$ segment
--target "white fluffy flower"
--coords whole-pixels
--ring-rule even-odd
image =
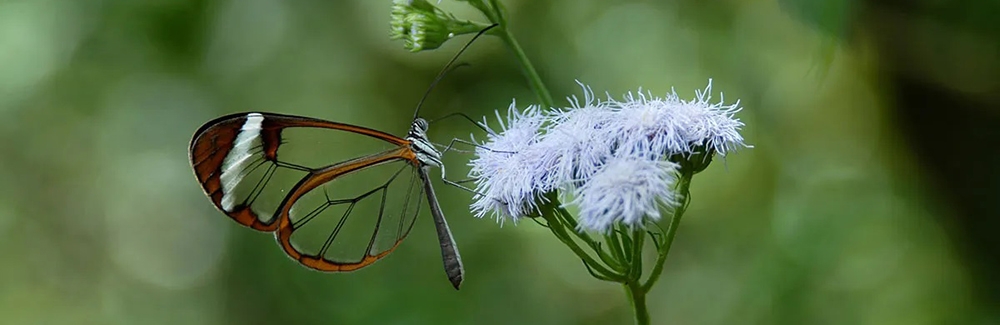
[[[708,87],[689,101],[683,100],[673,91],[661,99],[648,92],[629,93],[621,100],[597,100],[590,88],[582,84],[584,95],[583,104],[572,96],[570,108],[543,111],[532,105],[521,114],[512,102],[505,120],[496,112],[501,126],[499,133],[491,131],[481,148],[477,148],[470,175],[477,180],[476,192],[481,193],[472,204],[472,210],[480,218],[490,213],[501,221],[508,217],[514,219],[531,214],[537,209],[536,202],[545,193],[556,191],[564,197],[571,192],[574,197],[568,204],[580,208],[579,230],[608,231],[617,222],[632,227],[642,227],[646,221],[660,219],[659,208],[676,206],[678,200],[674,185],[678,164],[667,160],[676,155],[688,156],[698,153],[723,155],[745,145],[739,131],[744,124],[734,117],[739,105],[710,104],[711,80]]]
[[[570,203],[579,207],[579,230],[589,230],[603,232],[609,231],[615,223],[621,223],[630,227],[643,227],[647,220],[655,222],[660,219],[660,206],[674,206],[678,203],[677,195],[674,191],[675,175],[679,165],[656,157],[632,156],[616,156],[607,161],[602,169],[574,191],[575,200]]]
[[[476,197],[471,206],[473,212],[478,218],[490,213],[501,223],[505,216],[515,221],[520,217],[528,215],[536,209],[535,199],[546,190],[541,180],[545,177],[544,169],[533,146],[538,141],[540,128],[545,120],[537,106],[531,106],[522,113],[517,110],[513,102],[508,110],[506,121],[497,111],[496,115],[500,126],[500,132],[496,132],[491,129],[486,140],[475,151],[476,158],[470,161],[471,169],[469,175],[476,179],[476,192],[484,194]]]
[[[595,100],[591,89],[581,84],[585,98],[582,106],[575,97],[571,98],[571,107],[566,109],[556,109],[549,112],[548,117],[550,121],[537,146],[542,148],[541,157],[545,165],[551,169],[550,178],[546,180],[549,187],[559,187],[575,180],[588,178],[600,169],[607,158],[611,156],[615,142],[597,135],[609,134],[608,128],[614,121],[615,113],[610,106],[605,103]]]
[[[712,84],[710,79],[707,87],[701,91],[696,91],[696,99],[689,101],[680,100],[682,109],[688,111],[691,116],[690,123],[686,128],[686,138],[692,146],[703,146],[713,150],[723,156],[729,151],[733,151],[741,147],[753,147],[745,144],[742,136],[739,132],[744,124],[733,116],[741,110],[738,99],[733,105],[724,105],[724,98],[720,92],[720,101],[714,104],[710,103]]]
[[[723,105],[721,101],[715,104],[710,104],[711,80],[704,91],[696,92],[696,98],[689,101],[683,100],[673,91],[662,98],[656,97],[647,91],[643,93],[641,89],[636,93],[628,93],[621,102],[609,98],[609,103],[617,109],[618,116],[610,128],[616,130],[609,140],[618,141],[620,150],[635,150],[639,152],[665,155],[682,154],[686,155],[695,153],[699,146],[707,147],[722,155],[739,147],[746,147],[739,132],[744,124],[732,116],[740,110],[738,103],[731,105]]]

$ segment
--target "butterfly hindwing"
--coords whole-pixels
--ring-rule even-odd
[[[276,237],[289,256],[307,266],[321,271],[350,271],[370,264],[391,252],[407,236],[413,225],[424,199],[423,184],[406,150],[390,151],[341,163],[306,177],[289,195],[280,214],[279,228]]]

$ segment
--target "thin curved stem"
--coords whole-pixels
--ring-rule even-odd
[[[642,285],[642,290],[649,291],[658,279],[663,269],[663,267],[680,222],[681,218],[686,210],[690,201],[689,188],[692,174],[684,174],[680,180],[679,193],[683,194],[684,202],[674,212],[671,217],[670,223],[666,231],[666,236],[663,238],[662,245],[659,249],[658,256],[650,275],[645,284]]]
[[[625,261],[625,255],[617,232],[613,230],[604,236],[605,240],[608,244],[609,248],[615,259],[621,261]]]
[[[642,255],[645,233],[642,229],[635,229],[632,236],[634,241],[631,261],[631,269],[629,272],[629,278],[631,282],[639,282],[642,274]]]
[[[543,105],[547,108],[554,107],[554,102],[551,95],[548,91],[542,80],[519,44],[507,28],[507,25],[501,25],[502,30],[499,34],[500,37],[514,53],[517,60],[520,64],[523,72],[528,80],[530,87]]]
[[[614,270],[625,272],[626,271],[619,261],[619,259],[617,259],[603,248],[598,241],[592,238],[588,233],[579,231],[578,224],[569,212],[560,205],[556,209],[557,214],[561,220],[565,222],[572,231],[571,232],[578,238],[588,245],[598,256],[602,261]]]
[[[550,231],[566,245],[597,273],[605,277],[612,279],[617,282],[625,282],[625,275],[610,270],[596,260],[580,247],[572,237],[567,233],[565,225],[560,218],[552,213],[557,211],[559,204],[558,198],[555,197],[554,192],[548,195],[548,203],[542,207],[542,213],[541,217],[547,221]]]
[[[551,216],[543,216],[549,223],[551,231],[580,258],[596,272],[606,277],[614,280],[618,282],[624,281],[624,276],[608,269],[598,262],[579,246],[566,232],[562,224],[558,224],[558,226],[553,225],[559,221],[550,220]]]
[[[517,61],[519,62],[522,72],[527,79],[530,88],[535,93],[542,105],[547,108],[554,107],[554,102],[551,95],[531,62],[509,29],[508,23],[501,3],[496,0],[481,0],[477,1],[470,1],[471,4],[482,12],[491,22],[499,25],[495,33],[490,33],[501,38],[514,54]]]

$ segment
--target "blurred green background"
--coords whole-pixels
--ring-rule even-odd
[[[456,293],[445,280],[427,212],[398,252],[364,270],[343,275],[309,271],[286,258],[271,236],[244,229],[215,210],[201,192],[188,166],[186,147],[192,134],[205,121],[233,111],[261,110],[326,118],[405,134],[416,101],[466,36],[435,51],[412,54],[387,38],[390,1],[274,0],[0,0],[0,324],[629,324],[632,317],[621,287],[592,279],[572,254],[544,229],[530,222],[503,225],[468,214],[469,194],[436,184],[465,260],[468,279]],[[698,1],[507,1],[513,30],[557,98],[581,93],[575,79],[615,95],[640,87],[662,95],[674,88],[688,99],[711,78],[728,103],[740,98],[747,142],[756,146],[721,159],[694,180],[692,205],[684,219],[663,277],[648,298],[652,318],[659,324],[1000,324],[1000,239],[1000,171],[1000,28],[997,1],[864,1],[860,0]],[[514,97],[521,107],[535,101],[511,55],[496,38],[483,38],[461,60],[472,64],[449,75],[432,95],[421,115],[432,119],[457,110],[478,117],[506,107]],[[481,131],[454,119],[432,126],[431,138],[440,143]],[[478,13],[459,2],[445,0],[440,5],[462,18],[479,19]],[[449,154],[449,175],[463,175],[468,155]]]

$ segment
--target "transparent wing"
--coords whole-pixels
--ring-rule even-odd
[[[267,113],[240,113],[221,117],[207,123],[197,131],[190,145],[190,159],[197,178],[205,192],[216,207],[241,224],[262,231],[273,231],[277,229],[276,213],[290,190],[303,178],[329,165],[384,150],[405,147],[408,141],[383,132],[351,125],[304,117]]]
[[[423,184],[416,167],[408,157],[409,151],[393,150],[381,154],[365,157],[335,165],[305,177],[290,194],[287,201],[282,207],[276,237],[289,256],[306,266],[323,271],[352,271],[371,264],[393,251],[411,231],[424,199]]]

